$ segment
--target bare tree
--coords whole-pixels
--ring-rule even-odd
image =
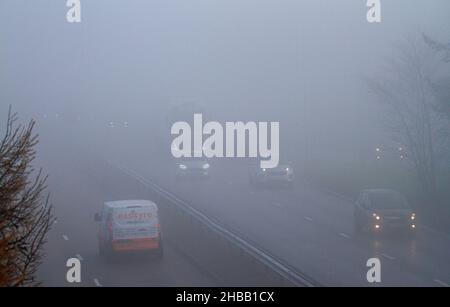
[[[36,171],[31,165],[36,155],[35,147],[38,142],[38,136],[33,133],[35,122],[31,121],[27,126],[16,125],[17,115],[12,113],[10,108],[6,125],[6,133],[0,144],[0,286],[16,286],[39,285],[35,275],[43,257],[43,247],[46,241],[46,236],[53,222],[52,211],[48,196],[43,195],[46,188],[46,176],[42,176],[42,170]]]
[[[437,99],[435,107],[436,111],[446,116],[450,123],[450,77],[447,73],[447,75],[440,78],[436,81],[432,82],[432,86],[435,93]],[[425,43],[435,52],[441,57],[443,64],[450,64],[450,43],[446,44],[436,41],[431,38],[425,34],[423,34],[423,38]]]
[[[386,60],[386,68],[381,76],[370,78],[366,80],[370,90],[376,97],[379,102],[386,107],[387,121],[384,123],[392,140],[407,150],[407,156],[411,161],[424,193],[428,196],[434,196],[436,189],[436,155],[437,149],[435,140],[436,132],[439,128],[439,121],[433,109],[434,97],[430,82],[431,78],[436,71],[436,60],[420,37],[416,36],[405,40],[396,47],[396,56]]]

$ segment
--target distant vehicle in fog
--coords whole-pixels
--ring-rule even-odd
[[[294,179],[294,172],[293,168],[291,164],[280,164],[274,168],[261,168],[258,162],[249,167],[248,175],[249,177],[249,183],[254,186],[259,187],[284,186],[291,188],[293,187]]]
[[[163,254],[163,249],[159,218],[157,205],[151,201],[145,200],[124,200],[120,201],[113,201],[104,203],[101,213],[95,214],[95,221],[100,223],[100,227],[98,235],[99,254],[102,256],[109,256],[116,253],[139,251],[152,251],[159,259]]]
[[[374,233],[400,231],[406,231],[414,235],[416,228],[416,217],[404,196],[396,191],[388,189],[369,189],[361,192],[355,204],[354,219],[356,231],[361,232],[365,231]]]
[[[210,164],[207,159],[203,158],[181,158],[176,160],[176,173],[177,179],[196,178],[203,178],[207,179],[210,175]]]

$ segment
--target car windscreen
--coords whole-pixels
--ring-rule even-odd
[[[378,193],[373,193],[369,194],[370,204],[371,209],[407,209],[408,207],[406,200],[401,194],[393,192],[380,192]]]

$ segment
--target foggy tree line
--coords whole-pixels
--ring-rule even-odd
[[[440,167],[448,167],[449,161],[448,150],[450,143],[450,76],[448,72],[448,64],[450,64],[450,46],[436,41],[424,34],[409,37],[398,43],[395,47],[395,55],[386,59],[380,74],[366,79],[367,84],[371,92],[385,109],[386,119],[382,124],[389,133],[391,140],[407,150],[409,160],[425,196],[434,198],[437,192],[438,180],[437,172]]]

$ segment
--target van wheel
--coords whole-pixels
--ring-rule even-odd
[[[354,230],[356,233],[357,234],[362,234],[363,230],[363,227],[362,226],[357,219],[354,219]]]
[[[105,250],[103,244],[102,245],[99,241],[98,246],[98,252],[99,256],[104,257],[105,255]]]
[[[106,260],[108,262],[110,261],[113,255],[113,251],[111,247],[106,246],[102,244],[99,244],[98,250],[99,254],[99,256]]]
[[[155,256],[157,260],[161,260],[163,258],[163,254],[164,254],[162,242],[161,242],[159,247],[156,251]]]

